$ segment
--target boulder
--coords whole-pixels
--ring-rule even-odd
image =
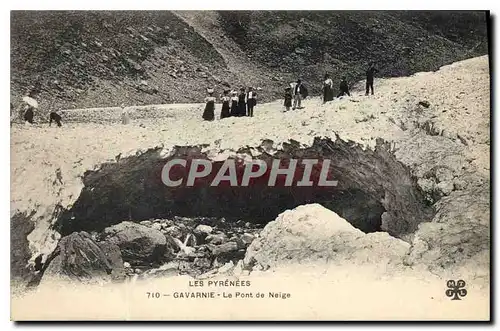
[[[233,270],[233,275],[237,277],[238,277],[244,274],[245,271],[244,268],[243,260],[239,260],[236,264],[236,265]]]
[[[167,252],[167,241],[165,236],[159,231],[155,229],[131,222],[123,222],[121,223],[107,228],[103,231],[108,237],[108,241],[117,245],[120,249],[122,254],[123,260],[132,264],[133,265],[142,265],[149,262],[159,262],[164,260]]]
[[[410,245],[402,240],[395,238],[384,232],[366,234],[355,228],[348,222],[335,213],[318,204],[311,204],[298,207],[280,214],[275,221],[268,223],[261,233],[259,237],[254,240],[247,250],[244,260],[244,265],[249,266],[257,265],[263,269],[298,263],[313,262],[322,260],[326,262],[353,264],[362,264],[369,263],[386,265],[391,264],[403,264],[403,258],[408,252]]]
[[[244,258],[246,250],[238,245],[238,243],[232,241],[219,245],[209,245],[207,246],[210,251],[212,256],[216,258],[217,263],[213,262],[216,267],[218,263],[224,263],[228,262],[232,260],[236,261]]]
[[[208,235],[208,234],[212,233],[213,229],[211,226],[207,225],[199,224],[195,229],[195,231],[205,233]]]
[[[159,223],[153,223],[151,227],[151,228],[159,231],[162,230],[162,225]]]
[[[455,178],[453,181],[454,186],[454,190],[463,190],[467,188],[468,183],[466,181],[459,178]]]
[[[440,194],[446,196],[450,194],[454,189],[454,183],[451,181],[445,181],[438,183],[436,186],[436,188]]]
[[[139,222],[139,224],[146,226],[152,226],[153,222],[149,220],[147,220]]]
[[[198,244],[202,244],[206,242],[206,239],[209,234],[212,233],[213,229],[211,226],[200,224],[193,230],[193,233],[196,239],[196,243]]]
[[[439,272],[445,269],[453,270],[453,268],[463,266],[483,275],[488,274],[490,263],[488,248],[490,244],[490,187],[489,182],[477,187],[471,187],[466,190],[454,191],[441,199],[435,204],[436,214],[431,222],[420,223],[418,229],[415,233],[410,252],[407,258],[407,263],[411,265],[422,264],[435,272]]]
[[[305,54],[307,53],[306,50],[305,50],[301,48],[297,48],[294,50],[296,54]]]
[[[251,243],[255,238],[255,236],[251,234],[247,233],[245,233],[240,237],[243,242],[247,245],[250,245]]]
[[[75,232],[61,239],[56,249],[47,261],[48,264],[43,275],[42,282],[48,279],[53,279],[76,280],[82,282],[104,282],[124,278],[124,273],[123,262],[118,247],[109,242],[97,243],[92,239],[89,233],[83,231],[81,232]]]
[[[233,262],[231,261],[228,262],[223,265],[223,266],[218,269],[218,273],[221,274],[226,274],[230,272],[235,266]]]
[[[172,237],[172,238],[183,239],[185,235],[186,230],[178,226],[174,225],[173,226],[165,227],[167,228],[164,227],[162,231],[163,233]]]
[[[209,269],[211,265],[211,261],[207,258],[203,257],[198,257],[194,259],[193,265],[196,267],[204,269]]]
[[[161,278],[168,277],[177,276],[179,273],[179,263],[177,262],[173,262],[173,261],[165,264],[157,268],[148,270],[149,271],[144,272],[144,276],[148,278],[155,277],[163,277]]]
[[[429,108],[430,104],[428,101],[424,100],[425,101],[421,101],[420,100],[419,105],[425,108]]]
[[[172,220],[164,219],[163,219],[158,221],[161,223],[163,229],[165,229],[175,224],[174,223]]]
[[[120,248],[116,244],[106,241],[98,242],[98,245],[104,253],[108,261],[112,268],[111,277],[113,281],[121,281],[125,279],[125,267],[124,262],[122,258]]]
[[[237,251],[239,248],[238,244],[235,242],[228,242],[217,246],[213,245],[208,246],[214,256],[225,255],[229,253]]]
[[[216,245],[225,243],[227,240],[227,236],[223,233],[218,233],[216,234],[212,234],[207,236],[205,239],[206,242],[212,244]]]

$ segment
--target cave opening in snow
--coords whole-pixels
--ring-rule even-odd
[[[307,203],[318,203],[335,212],[365,233],[385,230],[396,237],[414,231],[419,223],[428,218],[429,208],[407,168],[397,161],[382,141],[375,150],[365,149],[356,144],[338,139],[334,142],[329,139],[316,138],[312,146],[306,147],[294,142],[283,144],[283,148],[271,154],[263,150],[257,158],[261,160],[294,158],[331,159],[331,170],[339,185],[331,187],[312,187],[252,185],[241,187],[200,185],[190,186],[168,187],[162,181],[162,170],[166,162],[174,158],[208,158],[200,146],[176,147],[171,155],[165,158],[161,154],[161,148],[153,148],[143,153],[104,164],[98,170],[86,172],[83,177],[84,187],[79,197],[70,209],[64,210],[55,226],[64,235],[77,231],[100,231],[106,227],[126,220],[139,221],[177,216],[190,217],[223,217],[230,222],[240,220],[263,225],[275,219],[281,212]],[[247,148],[237,153],[249,153]]]

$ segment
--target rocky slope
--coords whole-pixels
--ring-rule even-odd
[[[215,86],[217,93],[228,86],[236,87],[251,85],[262,88],[260,95],[261,100],[269,101],[281,97],[283,86],[301,76],[314,94],[318,94],[324,72],[330,72],[335,80],[345,74],[351,83],[361,79],[368,61],[376,61],[382,76],[399,76],[436,69],[451,62],[487,53],[486,15],[481,12],[289,12],[285,11],[275,12],[169,12],[165,11],[147,12],[28,12],[12,11],[11,19],[11,99],[16,108],[26,91],[31,90],[40,102],[42,111],[60,108],[69,109],[107,106],[160,104],[175,102],[197,102],[203,98],[206,86]]]

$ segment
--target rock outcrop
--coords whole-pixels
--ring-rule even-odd
[[[119,247],[110,242],[96,243],[88,232],[81,232],[76,232],[62,238],[52,256],[49,258],[43,271],[42,282],[58,279],[85,282],[105,282],[115,280],[124,280],[123,260],[121,258]]]
[[[404,258],[409,251],[410,245],[402,240],[389,236],[387,233],[381,232],[366,234],[355,228],[348,222],[340,217],[334,212],[325,208],[318,204],[300,206],[294,209],[283,212],[275,221],[268,223],[258,238],[254,240],[248,249],[244,259],[245,268],[254,267],[265,269],[303,263],[322,261],[326,263],[341,264],[348,263],[352,265],[369,264],[391,265],[395,266],[403,264]]]
[[[490,229],[490,185],[475,184],[479,185],[466,190],[453,191],[450,195],[439,200],[436,206],[437,213],[431,222],[421,223],[413,238],[411,252],[407,260],[408,264],[422,264],[428,266],[431,270],[440,271],[462,265],[469,262],[478,267],[475,271],[472,267],[471,272],[485,273],[485,267],[489,265]]]
[[[105,229],[104,234],[109,242],[114,244],[119,247],[124,261],[128,262],[132,265],[142,265],[146,263],[160,262],[168,259],[169,249],[165,235],[161,232],[155,229],[131,222],[123,222]]]

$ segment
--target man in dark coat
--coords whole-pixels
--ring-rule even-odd
[[[374,75],[379,71],[374,67],[374,63],[370,61],[368,70],[366,72],[366,96],[369,95],[369,91],[371,88],[371,93],[373,96],[374,92],[373,86],[374,80]]]
[[[341,81],[340,84],[339,89],[340,87],[340,92],[337,96],[337,98],[341,96],[346,95],[350,96],[348,82],[347,84],[346,77],[344,76]]]
[[[247,116],[252,117],[253,117],[253,110],[256,105],[257,101],[256,99],[257,95],[255,91],[254,92],[253,87],[249,87],[248,90],[246,98],[247,102]]]
[[[302,83],[300,79],[298,79],[293,89],[293,93],[294,101],[292,110],[293,109],[301,109],[301,100],[307,98],[308,94],[307,88]]]

